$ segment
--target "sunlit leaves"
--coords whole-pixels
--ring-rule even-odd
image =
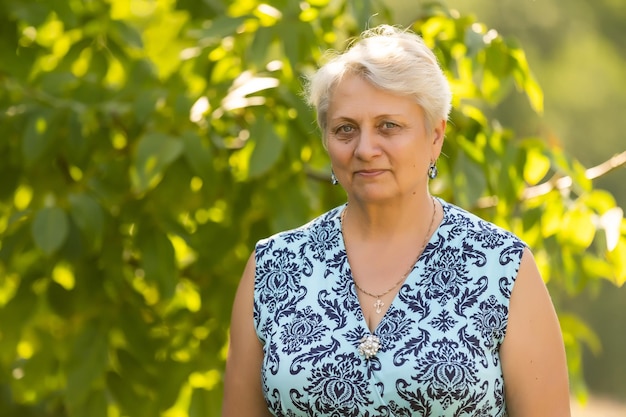
[[[593,219],[593,215],[591,211],[585,207],[575,206],[565,212],[561,222],[558,236],[565,244],[569,244],[582,250],[586,249],[591,243],[595,235],[596,229]]]
[[[624,233],[623,226],[621,232],[622,237],[607,255],[607,257],[614,267],[613,273],[613,279],[615,284],[620,286],[626,284],[626,243],[623,237]]]
[[[530,185],[535,185],[545,178],[551,167],[549,158],[539,151],[535,149],[530,149],[526,155],[526,163],[525,163],[523,176],[525,181]]]
[[[526,94],[533,109],[537,112],[543,112],[543,93],[530,70],[524,52],[513,41],[504,38],[497,32],[467,16],[454,18],[450,16],[438,15],[430,17],[414,25],[422,35],[429,46],[433,47],[442,59],[446,70],[450,73],[450,81],[457,99],[462,98],[478,98],[494,105],[503,100],[510,92],[513,85]]]
[[[3,273],[3,277],[0,281],[0,307],[3,307],[8,301],[12,299],[16,291],[19,284],[19,278],[16,274],[12,274],[8,275]]]
[[[255,77],[248,72],[244,72],[234,80],[232,88],[223,100],[221,104],[224,111],[231,111],[237,109],[244,108],[256,105],[261,105],[265,104],[265,98],[259,95],[248,97],[252,94],[265,90],[277,87],[279,84],[279,80],[271,77]]]
[[[26,2],[4,1],[9,14],[0,16],[0,123],[0,324],[0,366],[18,374],[1,388],[13,392],[13,408],[24,407],[37,416],[38,405],[51,398],[76,416],[143,415],[170,417],[218,415],[230,306],[241,271],[257,239],[302,223],[345,200],[345,192],[328,184],[329,161],[314,125],[314,115],[301,98],[303,76],[314,68],[326,48],[343,49],[351,36],[386,19],[385,9],[353,1],[263,2],[255,0],[237,0],[226,6],[217,1],[131,1],[89,2],[52,0]],[[519,46],[469,16],[455,16],[439,6],[428,7],[414,26],[441,59],[454,90],[454,108],[446,135],[439,178],[431,184],[433,192],[514,230],[532,246],[544,277],[555,290],[574,294],[600,276],[621,285],[626,279],[626,226],[611,194],[594,189],[585,167],[542,139],[521,139],[490,116],[489,106],[519,89],[539,111],[543,99]],[[584,329],[565,320],[564,329],[576,345],[589,338]]]
[[[75,284],[75,278],[74,274],[69,265],[63,264],[57,264],[54,268],[52,272],[52,279],[66,290],[70,290],[74,288]]]
[[[154,63],[158,74],[161,79],[166,79],[171,75],[179,68],[181,61],[181,50],[190,45],[179,35],[186,23],[189,17],[187,13],[169,10],[164,10],[152,15],[153,24],[143,30],[144,51],[149,59]]]
[[[600,226],[605,230],[605,234],[607,249],[609,252],[614,250],[618,244],[620,239],[621,231],[620,229],[624,219],[624,211],[619,207],[613,207],[606,211],[600,218]]]
[[[135,162],[133,170],[133,184],[138,193],[142,193],[156,186],[163,176],[165,168],[182,154],[184,147],[183,142],[173,137],[159,133],[150,133],[143,137],[138,143]]]
[[[20,185],[15,191],[13,197],[13,203],[17,210],[21,211],[27,208],[31,201],[33,196],[33,192],[32,188],[27,185]]]

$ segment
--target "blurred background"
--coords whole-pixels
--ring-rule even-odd
[[[343,49],[348,38],[377,23],[412,25],[434,46],[455,88],[455,103],[438,180],[432,183],[435,193],[521,235],[533,248],[558,310],[565,336],[576,416],[626,416],[626,228],[626,171],[624,167],[626,119],[626,10],[622,0],[541,0],[451,0],[447,1],[361,0],[0,0],[0,417],[204,417],[220,415],[222,381],[232,298],[247,257],[258,239],[302,223],[345,200],[342,190],[329,184],[329,164],[310,109],[302,102],[302,76],[313,70],[327,48]],[[553,178],[571,179],[568,185],[529,197],[525,192],[538,184],[553,184]],[[620,166],[590,181],[588,168],[614,160]]]
[[[521,95],[511,95],[495,109],[497,117],[520,133],[545,137],[567,150],[588,167],[599,164],[626,148],[626,7],[622,0],[569,0],[565,3],[560,0],[447,0],[446,4],[464,14],[473,14],[490,27],[505,35],[517,38],[526,53],[529,64],[545,94],[545,111],[541,117],[531,112]],[[626,402],[626,362],[621,353],[626,351],[626,285],[618,288],[605,281],[598,281],[582,294],[567,301],[567,308],[580,313],[597,333],[603,348],[595,355],[588,348],[585,352],[585,375],[592,392]],[[611,191],[622,208],[626,209],[626,171],[621,169],[601,178],[596,182],[597,186]],[[410,22],[414,15],[412,2],[388,0],[399,23]]]

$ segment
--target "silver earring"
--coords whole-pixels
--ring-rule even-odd
[[[338,180],[333,171],[331,171],[331,181],[332,185],[336,185],[339,184]]]
[[[436,166],[435,162],[431,162],[428,169],[428,176],[430,179],[434,179],[436,178],[438,174],[438,170]]]

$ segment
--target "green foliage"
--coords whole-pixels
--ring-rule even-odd
[[[0,414],[27,416],[218,416],[231,303],[240,273],[257,239],[299,224],[344,200],[341,191],[328,185],[328,161],[316,131],[312,111],[301,101],[302,75],[312,71],[326,48],[343,49],[346,40],[366,26],[390,20],[374,2],[312,0],[308,2],[206,1],[104,1],[0,0],[0,365]],[[542,93],[529,70],[521,48],[468,17],[450,15],[444,8],[432,7],[413,26],[437,52],[453,84],[455,102],[439,178],[432,191],[520,234],[533,248],[556,301],[604,278],[621,285],[626,279],[626,226],[611,194],[593,188],[581,164],[540,138],[520,138],[485,115],[486,106],[497,103],[516,89],[526,94],[533,109],[542,111]],[[573,379],[581,386],[580,343],[596,344],[593,333],[575,317],[561,313]]]

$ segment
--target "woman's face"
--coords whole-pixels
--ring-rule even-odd
[[[430,162],[436,160],[440,153],[444,135],[445,120],[427,131],[423,109],[411,98],[397,95],[378,89],[357,75],[347,75],[333,90],[327,115],[327,146],[334,172],[350,198],[369,203],[398,202],[405,198],[420,197],[427,191],[427,173]]]

